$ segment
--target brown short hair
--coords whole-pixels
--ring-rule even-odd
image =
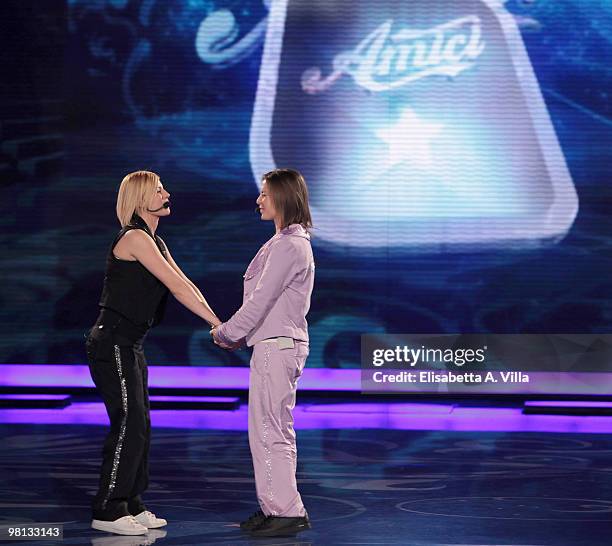
[[[292,169],[285,168],[281,169],[276,169],[263,175],[262,182],[266,183],[273,201],[276,209],[281,215],[281,230],[292,224],[300,224],[307,230],[312,228],[312,220],[309,205],[309,199],[307,186],[302,174]]]
[[[134,213],[139,213],[147,207],[149,201],[156,191],[160,178],[158,174],[148,171],[135,171],[125,176],[122,181],[119,189],[116,208],[117,216],[122,227],[126,226],[131,220]]]

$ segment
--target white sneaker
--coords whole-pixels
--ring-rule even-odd
[[[124,516],[113,521],[106,521],[93,519],[92,522],[91,527],[98,530],[123,535],[143,535],[148,532],[148,528],[137,521],[132,515],[128,516]]]
[[[158,518],[151,512],[146,510],[133,517],[138,523],[145,527],[149,529],[153,529],[162,527],[167,525],[167,521],[162,518]]]

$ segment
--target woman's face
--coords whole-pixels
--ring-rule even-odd
[[[273,220],[276,218],[277,212],[274,206],[273,200],[266,183],[264,180],[260,194],[256,201],[259,208],[262,220]]]
[[[170,194],[165,189],[161,181],[157,183],[156,191],[155,192],[149,201],[147,208],[149,213],[159,217],[166,216],[170,215],[171,212],[169,207],[167,208],[162,208],[165,202],[169,201]]]

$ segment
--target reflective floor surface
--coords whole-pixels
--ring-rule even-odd
[[[169,545],[433,545],[522,545],[579,546],[612,544],[612,435],[604,433],[448,430],[453,424],[447,414],[446,429],[434,430],[359,428],[360,414],[353,410],[353,427],[298,429],[298,484],[314,527],[295,538],[250,539],[238,529],[238,522],[257,508],[246,431],[238,430],[154,427],[151,454],[151,486],[144,498],[151,510],[170,521],[167,527],[144,538],[107,535],[89,528],[89,502],[95,488],[105,427],[93,424],[0,423],[0,523],[64,523],[63,541],[11,542],[15,544],[46,544],[120,546],[148,544]],[[606,418],[573,418],[577,423]]]

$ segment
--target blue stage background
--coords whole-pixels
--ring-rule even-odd
[[[51,0],[44,2],[4,2],[2,8],[2,48],[0,181],[3,192],[1,203],[0,363],[84,363],[83,334],[95,320],[106,252],[118,226],[114,211],[117,185],[128,171],[145,168],[158,172],[172,196],[173,212],[158,228],[177,262],[200,288],[222,320],[229,317],[241,304],[242,274],[252,256],[272,232],[272,225],[260,221],[254,209],[258,191],[249,155],[249,141],[269,4],[261,1]],[[612,123],[609,94],[612,87],[612,2],[601,0],[513,0],[505,6],[516,17],[578,195],[579,211],[565,239],[529,245],[509,244],[478,248],[358,247],[326,240],[314,231],[313,245],[318,270],[311,312],[311,367],[359,368],[359,335],[366,332],[447,333],[472,332],[525,333],[609,333],[612,329],[612,162]],[[248,364],[248,352],[225,353],[210,343],[205,325],[173,300],[164,321],[146,341],[150,364],[235,366]],[[205,20],[227,29],[226,38],[207,43],[197,36]],[[348,205],[339,197],[331,205],[341,210]],[[308,172],[308,165],[288,165]]]

